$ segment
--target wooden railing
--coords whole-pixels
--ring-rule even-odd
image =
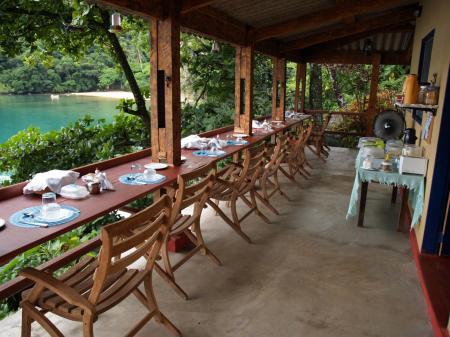
[[[368,114],[359,112],[341,111],[316,110],[310,110],[306,109],[304,113],[312,115],[323,114],[329,114],[339,116],[346,116],[357,117],[363,120],[364,126],[366,129],[366,121],[367,115]],[[366,135],[364,131],[360,132],[338,131],[331,130],[327,129],[326,132],[328,134],[344,135],[355,136],[361,136]]]

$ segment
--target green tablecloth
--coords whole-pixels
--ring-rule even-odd
[[[362,158],[360,150],[356,159],[355,166],[356,174],[347,213],[347,219],[356,215],[358,210],[359,190],[362,182],[374,182],[389,185],[402,186],[409,189],[409,202],[413,210],[411,225],[411,229],[418,223],[423,210],[424,190],[424,177],[419,175],[401,174],[397,172],[390,172],[392,173],[378,171],[366,170],[361,168]]]

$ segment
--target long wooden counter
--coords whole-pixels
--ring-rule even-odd
[[[16,187],[12,186],[0,191],[12,191],[9,198],[0,197],[0,217],[7,221],[6,228],[0,232],[0,267],[21,253],[37,245],[41,244],[108,213],[176,181],[178,175],[189,172],[201,166],[230,156],[264,139],[301,123],[311,116],[305,115],[298,119],[287,119],[285,123],[278,127],[274,127],[273,131],[264,133],[256,130],[253,136],[246,138],[250,143],[242,146],[229,146],[223,149],[227,155],[220,157],[198,157],[193,155],[191,150],[183,150],[182,155],[188,159],[179,167],[171,167],[160,172],[168,178],[162,183],[147,185],[126,185],[119,182],[118,178],[122,175],[130,172],[131,163],[147,164],[151,162],[149,149],[78,169],[83,174],[98,167],[106,172],[109,179],[114,183],[116,191],[106,191],[97,195],[90,195],[87,199],[75,200],[58,197],[58,203],[76,207],[81,211],[79,217],[67,224],[46,228],[21,228],[8,223],[8,219],[13,213],[30,206],[40,205],[42,197],[35,195],[24,195],[16,193],[24,184],[20,184]],[[223,140],[232,131],[218,133]],[[214,135],[213,131],[209,132],[208,136]]]

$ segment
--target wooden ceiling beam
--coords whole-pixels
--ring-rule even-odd
[[[166,17],[165,8],[165,0],[147,0],[143,1],[123,0],[89,0],[90,3],[96,4],[100,6],[110,8],[121,12],[139,16],[146,18],[155,18],[160,19]]]
[[[252,45],[254,40],[254,29],[220,11],[210,7],[205,7],[181,16],[181,21],[182,31],[203,36],[223,42],[239,46],[245,46]],[[278,40],[270,39],[254,45],[256,51],[266,55],[276,57],[280,56],[279,51],[281,46]]]
[[[249,30],[245,25],[230,18],[224,13],[204,8],[192,12],[185,15],[181,16],[181,22],[182,30],[186,32],[197,34],[220,41],[237,45],[248,45],[248,38]]]
[[[386,27],[399,23],[416,20],[411,6],[403,9],[392,11],[385,15],[379,16],[372,19],[365,20],[351,25],[346,25],[342,27],[328,30],[323,32],[306,36],[292,41],[286,42],[282,52],[287,52],[293,50],[306,48],[326,42],[346,37],[355,34],[367,32]]]
[[[256,41],[283,36],[303,30],[313,30],[323,26],[324,22],[329,23],[338,22],[350,17],[379,11],[383,7],[404,3],[404,0],[362,0],[351,3],[346,3],[322,10],[280,23],[260,28],[256,33]]]
[[[214,0],[182,0],[182,4],[181,13],[183,15],[198,9],[209,6],[210,5],[216,1]]]

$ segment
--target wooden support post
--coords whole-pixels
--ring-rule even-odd
[[[380,69],[381,55],[377,53],[372,56],[372,68],[370,88],[368,107],[367,113],[366,126],[366,135],[369,136],[373,135],[373,125],[375,117],[377,110],[377,97],[378,85]]]
[[[285,108],[286,86],[286,58],[273,58],[273,81],[272,104],[272,119],[278,121],[285,121]]]
[[[296,65],[296,74],[295,83],[294,102],[294,111],[297,112],[299,111],[298,107],[299,103],[300,85],[301,78],[300,69],[300,65],[298,62]]]
[[[253,102],[253,79],[254,57],[254,50],[253,46],[237,46],[236,49],[235,78],[235,112],[234,131],[250,135],[252,134]]]
[[[304,112],[305,108],[304,103],[305,99],[306,79],[306,63],[297,63],[296,72],[295,92],[294,103],[294,111],[297,112]],[[299,103],[301,107],[299,109]]]
[[[152,91],[151,100],[151,134],[152,160],[156,162],[162,161],[166,161],[170,164],[181,165],[181,114],[180,91],[180,33],[179,8],[175,8],[175,2],[171,3],[169,10],[170,15],[165,20],[152,20],[151,27],[151,87]]]
[[[305,101],[306,85],[307,81],[306,80],[306,72],[307,68],[306,67],[306,63],[302,63],[300,64],[302,84],[301,89],[301,93],[300,98],[301,108],[300,112],[304,113],[305,111]]]

